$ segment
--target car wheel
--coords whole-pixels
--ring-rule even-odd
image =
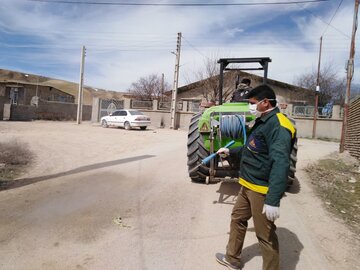
[[[131,128],[131,126],[129,122],[125,122],[124,124],[124,128],[127,130],[130,130]]]
[[[101,122],[102,127],[107,128],[108,126],[107,121],[106,120],[102,120],[102,124]]]
[[[142,130],[146,130],[147,126],[143,126],[139,128]]]

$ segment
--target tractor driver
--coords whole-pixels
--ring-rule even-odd
[[[251,85],[251,81],[249,78],[245,78],[241,80],[241,81],[234,92],[230,101],[231,102],[238,102],[242,101],[245,97],[250,91],[252,89],[250,85]]]

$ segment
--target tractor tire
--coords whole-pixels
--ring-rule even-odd
[[[288,177],[287,187],[290,188],[296,180],[296,175],[295,177],[296,170],[297,156],[298,148],[297,139],[296,137],[290,156],[290,166],[289,170]],[[290,117],[288,117],[288,118],[295,127],[296,125],[296,123],[294,119]]]
[[[191,118],[188,135],[187,148],[188,149],[187,153],[188,161],[187,163],[189,176],[193,182],[204,183],[206,182],[206,177],[209,176],[209,168],[205,165],[200,165],[202,160],[209,155],[209,151],[205,148],[204,143],[203,136],[199,133],[198,124],[199,120],[202,114],[203,113],[197,113]]]
[[[297,138],[294,143],[292,151],[290,155],[290,166],[288,176],[288,181],[287,186],[290,187],[291,187],[296,179],[295,175],[296,171],[297,155],[298,147],[297,142]]]

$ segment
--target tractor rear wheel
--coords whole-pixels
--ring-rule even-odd
[[[288,176],[288,180],[287,185],[289,189],[293,184],[296,179],[295,174],[296,170],[297,156],[298,147],[297,142],[297,138],[295,138],[295,140],[290,156],[290,166]],[[291,123],[295,126],[296,126],[296,121],[292,118],[287,116]]]
[[[295,175],[296,170],[297,156],[298,147],[297,143],[297,139],[296,139],[294,144],[293,147],[290,157],[290,166],[288,176],[288,182],[287,184],[289,188],[294,182],[296,178]]]
[[[199,131],[198,127],[198,123],[202,113],[197,113],[191,119],[189,128],[187,146],[188,152],[187,150],[188,163],[187,161],[188,168],[188,172],[190,177],[193,182],[205,183],[207,175],[209,177],[209,168],[205,165],[201,165],[202,160],[209,155],[209,151],[205,147],[203,138]]]

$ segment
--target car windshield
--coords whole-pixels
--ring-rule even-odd
[[[139,111],[129,111],[131,115],[143,115],[143,113]]]

